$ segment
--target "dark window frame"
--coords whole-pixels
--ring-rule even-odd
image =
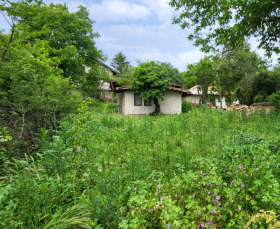
[[[139,93],[134,93],[134,106],[142,106],[142,98],[141,98]],[[141,104],[136,104],[136,96],[139,96],[139,98],[141,102]]]

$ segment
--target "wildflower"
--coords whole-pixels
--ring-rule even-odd
[[[154,193],[155,196],[157,196],[157,193]]]
[[[208,222],[209,227],[211,224],[211,222]]]
[[[237,157],[239,157],[238,153],[236,156]]]
[[[163,197],[161,195],[160,200],[161,201],[163,201]]]
[[[245,184],[243,183],[242,182],[241,187],[245,187]]]
[[[211,193],[209,190],[208,192],[209,196]]]
[[[210,218],[210,221],[212,221],[212,218]]]
[[[137,189],[135,186],[134,190],[136,191]]]
[[[259,168],[256,168],[256,170],[259,170]]]
[[[194,166],[195,167],[197,167],[196,163]]]
[[[205,200],[207,200],[207,197],[205,197]]]
[[[203,172],[201,169],[200,173],[202,174]]]
[[[175,194],[175,197],[177,197],[177,194]]]
[[[263,159],[266,157],[263,155],[262,158]]]
[[[242,164],[239,164],[239,168],[242,169],[243,165],[242,167]]]
[[[160,190],[161,186],[159,183],[157,186]]]
[[[200,226],[196,225],[197,228],[200,228],[198,227]]]
[[[149,207],[148,212],[151,212],[151,209]]]
[[[248,177],[248,174],[245,175]]]
[[[256,157],[252,158],[255,160],[256,160]]]
[[[231,201],[234,202],[234,200]]]
[[[235,171],[238,172],[238,170]]]
[[[238,209],[241,210],[241,208],[242,207],[238,206]]]
[[[193,194],[193,198],[195,198],[195,194]]]
[[[182,172],[184,172],[184,169],[181,169]]]
[[[218,212],[215,210],[213,210],[213,213],[216,214]]]
[[[170,222],[169,224],[168,222],[168,228],[172,227],[171,226]]]
[[[211,184],[207,183],[207,187],[208,186]]]
[[[217,202],[217,205],[220,206],[222,204],[219,202]]]
[[[217,201],[221,199],[220,198],[218,195],[216,198]]]
[[[217,187],[219,184],[220,183],[216,183]]]
[[[204,221],[201,222],[201,227],[204,227]]]

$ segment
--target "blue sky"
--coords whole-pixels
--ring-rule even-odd
[[[111,60],[117,52],[121,51],[125,54],[128,60],[133,66],[137,66],[136,59],[143,62],[153,60],[165,62],[169,62],[181,71],[186,70],[186,65],[197,62],[205,55],[196,47],[194,47],[191,42],[187,40],[188,30],[181,30],[179,25],[171,25],[172,17],[175,13],[174,9],[167,4],[168,0],[95,0],[91,1],[87,0],[57,0],[53,1],[45,0],[46,5],[51,2],[58,3],[66,3],[70,11],[73,12],[77,10],[77,6],[82,5],[86,6],[90,13],[90,17],[96,22],[93,26],[93,30],[102,36],[95,40],[97,48],[102,50],[109,57],[106,63],[110,65]],[[7,29],[7,25],[2,15],[0,17],[0,28]],[[254,39],[249,41],[253,49],[256,49],[257,43]],[[262,55],[264,50],[257,51]]]

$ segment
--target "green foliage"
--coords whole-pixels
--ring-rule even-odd
[[[280,110],[280,90],[276,92],[269,96],[269,99],[273,104],[277,112],[279,112]]]
[[[202,103],[205,104],[207,99],[208,93],[208,87],[213,84],[215,77],[216,72],[215,69],[216,68],[215,64],[212,59],[212,57],[204,57],[204,59],[200,60],[201,61],[195,64],[190,64],[186,67],[188,68],[187,72],[185,72],[185,77],[192,80],[196,81],[201,88],[202,94]]]
[[[193,107],[192,103],[185,101],[183,101],[182,104],[182,113],[186,113],[194,109],[194,105]]]
[[[118,72],[117,77],[119,78],[123,78],[128,79],[126,78],[131,78],[132,72],[132,67],[129,62],[130,61],[127,61],[126,57],[122,52],[118,52],[113,58],[111,62],[111,66],[117,70]]]
[[[149,100],[147,99],[152,98],[154,100],[155,106],[155,113],[158,114],[160,113],[160,106],[158,100],[159,99],[163,100],[165,97],[165,91],[169,88],[169,84],[171,79],[165,66],[161,65],[158,64],[152,61],[151,62],[143,63],[134,69],[132,82],[131,85],[131,89],[133,89],[140,93],[140,96],[144,99]]]
[[[257,3],[253,0],[244,1],[242,0],[232,0],[226,1],[222,0],[214,1],[201,1],[191,0],[187,1],[175,0],[171,0],[170,5],[179,11],[179,15],[173,17],[173,23],[180,25],[182,29],[193,27],[192,33],[191,31],[187,38],[194,41],[194,45],[198,46],[202,45],[202,50],[207,52],[211,50],[217,50],[221,47],[235,47],[242,42],[245,37],[255,36],[259,36],[259,48],[264,48],[269,56],[273,53],[279,53],[280,51],[277,38],[280,32],[279,22],[279,3],[276,1],[261,1]]]

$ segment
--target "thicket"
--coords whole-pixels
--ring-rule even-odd
[[[93,112],[91,105],[84,102],[76,114],[69,115],[59,122],[59,128],[52,138],[48,130],[42,130],[42,135],[37,138],[41,148],[32,156],[27,156],[21,160],[2,158],[2,171],[0,185],[0,224],[2,228],[69,228],[73,227],[110,228],[192,228],[200,227],[219,228],[243,228],[247,221],[261,209],[274,211],[279,218],[280,208],[280,189],[279,185],[280,179],[279,165],[280,143],[279,131],[280,127],[279,115],[254,114],[249,117],[231,112],[223,113],[205,108],[193,110],[185,114],[154,117],[142,117],[122,116],[101,111]],[[112,108],[108,103],[102,103],[108,109]],[[262,221],[261,227],[265,228],[266,223]],[[257,228],[256,222],[251,223]]]

